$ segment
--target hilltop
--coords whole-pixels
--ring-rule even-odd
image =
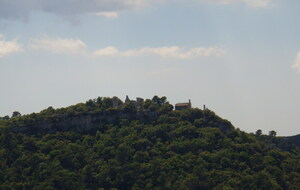
[[[81,103],[64,108],[56,109],[49,107],[39,113],[34,113],[22,116],[15,112],[16,116],[11,118],[6,124],[11,127],[13,132],[17,132],[30,134],[45,133],[54,133],[58,131],[73,131],[90,132],[99,130],[104,125],[110,124],[117,125],[121,122],[128,121],[132,121],[136,120],[145,124],[154,124],[175,122],[182,121],[186,121],[194,123],[198,126],[203,126],[220,128],[223,131],[228,131],[234,128],[229,121],[220,118],[213,112],[208,109],[203,110],[195,108],[191,109],[186,109],[192,107],[186,107],[184,105],[176,109],[184,109],[186,112],[181,112],[177,110],[174,111],[174,106],[169,103],[166,97],[161,97],[155,96],[151,99],[146,99],[138,98],[135,100],[130,100],[127,95],[125,102],[116,97],[111,98],[107,97],[88,100],[86,103]],[[205,123],[209,121],[211,123]]]
[[[56,109],[50,107],[38,113],[23,115],[15,113],[14,117],[1,120],[0,153],[0,189],[136,189],[297,189],[300,185],[300,154],[299,147],[284,138],[256,134],[248,134],[236,128],[228,121],[220,117],[211,110],[186,107],[180,110],[174,110],[174,106],[169,103],[166,97],[159,97],[155,96],[151,99],[138,99],[134,101],[127,98],[124,103],[118,97],[108,98],[98,98],[64,108]],[[293,137],[293,142],[297,142],[297,138]]]

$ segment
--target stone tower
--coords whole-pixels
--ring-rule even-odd
[[[126,96],[125,103],[129,103],[130,101],[129,97],[128,96],[127,94]]]

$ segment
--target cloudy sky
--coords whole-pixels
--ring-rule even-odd
[[[184,102],[191,98],[193,106],[202,108],[203,104],[244,131],[251,132],[261,129],[266,133],[271,130],[276,130],[278,135],[294,135],[300,133],[300,36],[300,0],[294,0],[88,0],[0,0],[0,116],[9,115],[16,110],[24,114],[39,111],[50,106],[58,108],[101,96],[117,96],[124,99],[126,94],[133,98],[138,97],[151,98],[155,95],[167,96],[171,103]]]

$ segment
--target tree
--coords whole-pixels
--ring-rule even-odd
[[[16,111],[14,111],[12,115],[13,119],[15,117],[20,117],[21,116],[20,112]]]
[[[102,105],[103,108],[106,109],[113,107],[113,105],[112,98],[105,97],[101,99],[103,100],[101,101]]]
[[[159,105],[160,103],[160,98],[156,95],[152,98],[152,102],[153,102]]]
[[[102,100],[101,96],[100,98],[99,96],[96,100],[97,103],[100,104],[101,104]]]
[[[164,96],[160,98],[162,104],[168,103],[167,102],[167,98]]]
[[[159,109],[158,111],[160,112],[158,113],[165,114],[173,110],[174,109],[173,105],[169,104],[162,104]]]
[[[7,128],[3,130],[2,133],[3,133],[0,137],[0,143],[1,147],[2,147],[7,150],[9,151],[12,150],[13,146],[14,148],[15,142],[13,136],[13,135]]]
[[[93,107],[95,105],[95,101],[91,99],[87,101],[86,100],[86,105],[89,107]]]
[[[152,102],[156,103],[157,105],[161,105],[167,103],[167,98],[164,96],[160,98],[156,95],[152,98]]]
[[[9,120],[11,118],[7,115],[3,117],[3,120]]]
[[[134,102],[132,101],[127,102],[126,104],[124,104],[123,108],[125,112],[131,113],[136,111],[136,106]]]
[[[255,132],[256,136],[261,136],[262,135],[262,131],[263,130],[259,129]]]
[[[277,131],[271,130],[273,131],[269,131],[269,136],[275,137],[277,133],[275,132]]]

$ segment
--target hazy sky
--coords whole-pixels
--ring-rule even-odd
[[[184,102],[191,98],[192,106],[202,108],[203,104],[244,131],[251,132],[261,129],[266,133],[271,130],[276,130],[278,135],[294,135],[300,133],[300,100],[300,0],[108,0],[0,0],[0,116],[9,115],[16,109],[23,114],[39,111],[50,106],[58,108],[81,102],[100,96],[117,96],[124,100],[126,94],[131,98],[140,97],[151,98],[155,95],[168,97],[170,103]]]

